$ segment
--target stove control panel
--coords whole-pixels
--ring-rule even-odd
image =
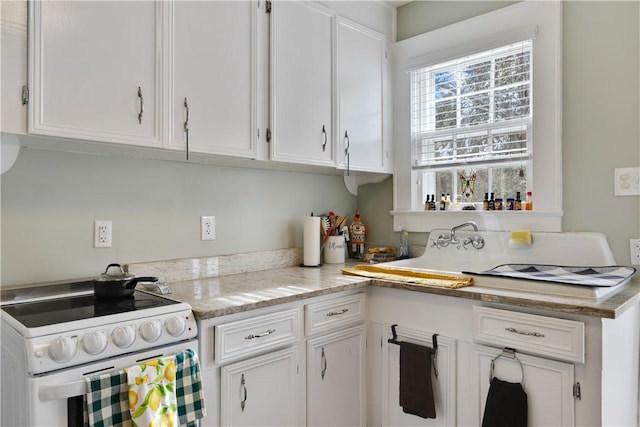
[[[71,367],[133,352],[147,350],[152,347],[165,346],[185,340],[195,338],[197,334],[197,325],[191,310],[183,310],[168,314],[98,325],[64,332],[26,339],[29,373],[33,375]]]

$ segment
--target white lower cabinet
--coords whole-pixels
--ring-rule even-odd
[[[305,329],[307,336],[307,425],[318,426],[367,426],[366,413],[366,365],[365,361],[366,343],[366,301],[364,292],[350,295],[339,296],[305,304]]]
[[[224,426],[300,426],[303,405],[301,376],[299,371],[300,357],[300,351],[297,346],[289,348],[228,365],[221,368],[221,388],[220,423]]]
[[[575,426],[636,425],[638,409],[638,376],[640,349],[637,338],[640,321],[640,305],[630,307],[614,319],[499,305],[480,304],[476,301],[395,289],[372,287],[367,290],[368,334],[369,345],[367,349],[368,425],[393,426],[421,425],[482,426],[490,383],[490,369],[493,361],[495,377],[506,382],[521,383],[527,396],[527,418],[529,426]],[[439,333],[436,366],[439,377],[432,376],[436,410],[436,419],[424,419],[404,413],[399,404],[399,346],[388,343],[392,324],[397,324],[397,339],[430,346],[432,334]]]
[[[492,360],[495,360],[494,365],[495,377],[501,380],[516,383],[521,383],[527,396],[528,416],[528,426],[574,426],[574,398],[573,394],[574,378],[574,364],[523,354],[515,354],[516,360],[506,356],[497,357],[502,353],[501,349],[486,346],[474,345],[472,349],[473,380],[471,384],[473,411],[475,418],[474,425],[481,425],[490,384],[490,369]]]
[[[365,426],[366,422],[365,354],[366,350],[365,293],[346,292],[335,295],[325,296],[198,321],[198,325],[203,387],[207,415],[201,422],[200,426],[299,426],[306,425]]]
[[[383,419],[383,425],[396,426],[450,426],[455,425],[456,415],[456,366],[457,354],[456,343],[454,339],[440,335],[437,336],[437,351],[431,377],[436,413],[436,419],[426,419],[410,414],[405,413],[399,403],[400,375],[400,346],[386,341],[392,336],[389,331],[383,342],[383,394],[384,398],[382,411]],[[398,339],[433,348],[433,331],[415,329],[397,326]],[[384,330],[390,330],[387,326]]]
[[[366,333],[364,324],[355,327],[307,340],[307,425],[316,426],[365,426],[366,422],[365,364],[363,363],[366,343]]]

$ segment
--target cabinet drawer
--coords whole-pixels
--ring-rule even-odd
[[[473,306],[473,336],[475,341],[502,347],[510,347],[520,351],[561,360],[583,363],[585,362],[584,323],[580,322],[490,308]]]
[[[327,332],[331,330],[364,321],[365,319],[365,293],[358,294],[335,298],[327,301],[309,304],[305,306],[305,331],[307,335],[311,335],[321,332]]]
[[[249,319],[231,322],[216,326],[215,335],[215,352],[217,364],[249,356],[294,343],[300,339],[301,330],[300,323],[300,309],[292,309],[275,313],[253,317]]]

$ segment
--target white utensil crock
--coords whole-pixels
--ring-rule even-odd
[[[326,242],[324,248],[324,263],[345,263],[345,241],[344,236],[330,236]]]

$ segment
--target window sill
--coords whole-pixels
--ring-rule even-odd
[[[447,229],[468,221],[475,221],[480,230],[505,231],[523,229],[533,231],[560,232],[563,212],[559,211],[486,211],[479,210],[473,211],[408,211],[394,210],[389,213],[393,216],[394,230],[399,231],[403,227],[412,232],[429,232],[435,229]]]

